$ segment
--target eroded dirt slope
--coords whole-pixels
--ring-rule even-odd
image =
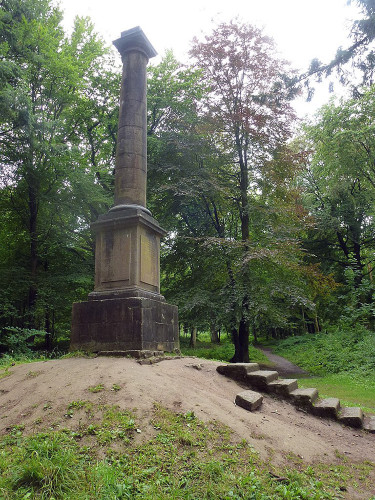
[[[352,461],[375,460],[375,435],[343,427],[338,423],[318,418],[299,411],[287,402],[279,401],[265,395],[262,407],[256,412],[250,413],[235,405],[234,400],[237,393],[243,390],[237,383],[218,374],[215,369],[219,363],[195,358],[183,358],[163,361],[152,365],[140,365],[135,359],[100,357],[90,359],[76,358],[39,362],[11,367],[9,376],[0,380],[0,434],[14,425],[24,425],[27,433],[51,427],[66,426],[66,410],[71,401],[86,400],[118,405],[124,409],[136,409],[147,437],[147,416],[151,414],[154,402],[159,402],[166,407],[181,412],[194,411],[198,418],[206,421],[215,419],[229,426],[239,437],[247,439],[260,453],[262,458],[273,457],[273,461],[280,463],[289,452],[301,456],[305,462],[316,461],[331,462],[336,460],[337,453],[348,456]],[[105,390],[95,393],[90,392],[89,387],[103,385]],[[110,390],[114,384],[121,388],[117,391]]]

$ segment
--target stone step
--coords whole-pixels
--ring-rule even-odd
[[[371,433],[375,433],[375,415],[373,416],[368,416],[364,419],[363,428],[367,431]]]
[[[362,428],[363,424],[364,417],[362,409],[358,407],[343,407],[340,412],[338,418],[339,422],[352,427],[358,428]]]
[[[269,392],[275,393],[281,395],[285,397],[289,397],[290,393],[298,388],[298,383],[297,379],[279,379],[281,380],[276,380],[269,382],[268,387]]]
[[[253,411],[260,407],[264,398],[258,393],[253,391],[247,390],[236,395],[235,402],[236,405],[241,407],[249,411]]]
[[[241,381],[246,380],[247,374],[251,372],[259,370],[259,365],[256,363],[230,363],[232,364],[219,365],[216,370],[219,373],[235,380]]]
[[[299,406],[311,408],[313,404],[318,398],[318,390],[315,388],[308,388],[304,389],[297,389],[291,392],[290,396],[294,405]]]
[[[257,389],[267,391],[268,389],[268,384],[278,378],[278,371],[259,370],[248,373],[246,377],[246,381],[251,387],[255,387]]]
[[[340,406],[340,402],[338,398],[327,398],[319,401],[315,403],[312,409],[313,414],[321,417],[328,418],[337,419]]]

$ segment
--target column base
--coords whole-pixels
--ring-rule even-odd
[[[73,304],[70,350],[82,350],[91,352],[152,351],[159,351],[172,352],[179,348],[178,307],[166,303],[161,295],[153,297],[146,296],[120,297],[115,293],[111,296],[108,292],[100,299],[100,294],[91,295],[88,301]]]

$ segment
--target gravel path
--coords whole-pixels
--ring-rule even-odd
[[[274,365],[274,369],[279,372],[280,375],[284,377],[297,377],[306,376],[306,377],[310,376],[309,373],[304,370],[281,356],[274,354],[271,349],[266,347],[258,346],[258,347],[267,357]]]

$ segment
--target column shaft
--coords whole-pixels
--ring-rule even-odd
[[[149,58],[141,51],[134,49],[123,53],[123,68],[120,103],[120,109],[116,158],[115,193],[115,205],[132,204],[146,207],[147,163],[147,102],[146,98],[147,82],[146,68]]]

